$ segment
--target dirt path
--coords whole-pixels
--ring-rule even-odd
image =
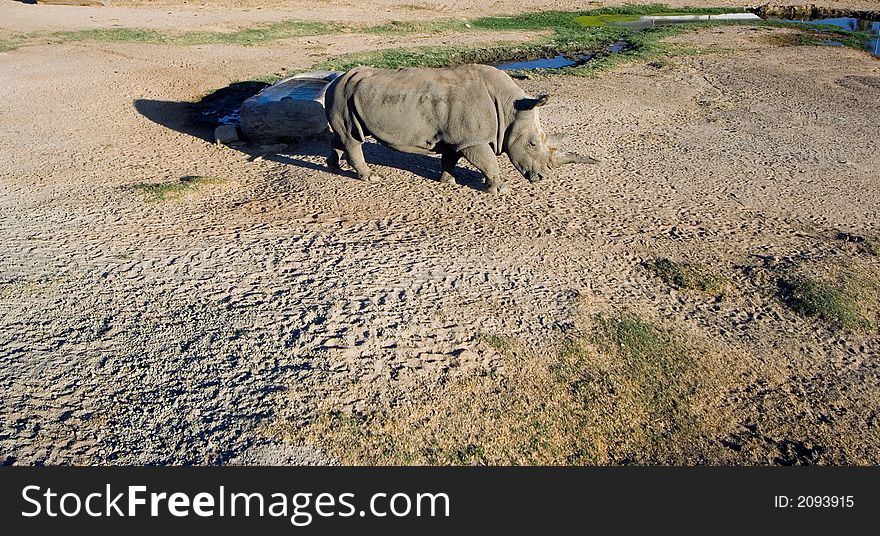
[[[30,47],[0,55],[0,388],[0,451],[8,463],[324,463],[328,458],[309,446],[280,444],[268,429],[273,422],[300,422],[311,415],[315,395],[337,397],[340,406],[364,410],[420,381],[490,369],[497,357],[477,343],[481,333],[504,333],[538,344],[587,311],[625,307],[690,327],[787,370],[773,389],[809,408],[788,418],[792,427],[843,407],[853,430],[869,427],[880,389],[877,336],[842,337],[785,309],[773,296],[745,292],[728,302],[694,299],[663,286],[639,265],[659,255],[700,261],[733,273],[763,257],[832,250],[836,228],[880,236],[875,118],[880,117],[880,62],[852,48],[768,47],[774,31],[731,28],[688,37],[688,44],[729,48],[727,53],[687,57],[665,64],[629,66],[595,79],[556,77],[521,82],[527,90],[554,95],[542,118],[547,131],[568,131],[573,148],[603,158],[601,166],[567,168],[551,181],[527,185],[505,159],[502,172],[512,179],[512,194],[492,197],[466,185],[453,188],[434,182],[438,161],[371,148],[367,159],[382,163],[383,181],[369,185],[324,171],[322,144],[303,145],[275,158],[250,162],[244,154],[189,135],[174,106],[238,79],[311,64],[331,54],[378,45],[359,36],[311,38],[263,47],[176,47],[93,43]],[[133,185],[177,180],[184,176],[208,176],[219,180],[178,199],[152,204]],[[152,121],[132,104],[152,100],[152,111],[181,126],[178,131]],[[746,403],[741,426],[762,418]],[[856,462],[878,462],[870,449]]]

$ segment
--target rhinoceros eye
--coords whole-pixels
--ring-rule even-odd
[[[528,143],[530,147],[531,146],[533,147],[536,146],[537,146],[537,140],[535,139],[530,139]]]

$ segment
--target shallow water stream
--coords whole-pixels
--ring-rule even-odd
[[[799,22],[812,24],[833,26],[844,30],[864,32],[869,34],[873,37],[868,41],[866,48],[876,57],[880,57],[880,21],[872,21],[864,19],[844,17],[830,18],[809,20],[779,19],[788,22]],[[840,43],[831,41],[827,44],[836,44],[841,45]]]
[[[609,23],[610,25],[624,27],[635,30],[642,30],[664,25],[685,24],[710,20],[765,20],[753,13],[733,13],[716,15],[673,15],[643,16],[635,20]],[[874,36],[867,44],[867,48],[875,56],[880,57],[880,21],[872,21],[864,19],[843,17],[808,20],[782,19],[767,17],[767,20],[781,20],[785,22],[798,22],[833,26],[844,30],[865,32]],[[503,63],[496,65],[500,70],[554,69],[584,65],[596,58],[599,54],[585,53],[563,54],[514,62]],[[630,44],[623,40],[615,43],[606,49],[605,53],[617,53],[625,51],[630,48]],[[824,44],[842,46],[841,42],[830,40]]]
[[[523,61],[504,63],[495,66],[502,70],[553,69],[583,65],[594,59],[598,55],[593,53],[577,53],[566,55],[561,54],[556,56]],[[626,41],[622,40],[614,43],[605,49],[605,53],[618,53],[630,48],[630,44]]]

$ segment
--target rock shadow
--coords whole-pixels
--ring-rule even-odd
[[[214,140],[214,129],[226,118],[237,114],[242,102],[254,95],[270,84],[263,82],[248,81],[233,83],[223,88],[206,95],[196,102],[185,102],[138,99],[133,103],[136,110],[150,120],[167,128],[199,138],[212,144]]]

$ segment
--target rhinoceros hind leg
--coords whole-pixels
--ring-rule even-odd
[[[455,167],[462,155],[458,151],[442,152],[441,159],[442,171],[440,179],[440,182],[450,184],[456,184],[454,172]]]
[[[366,163],[363,153],[362,144],[358,142],[353,141],[345,144],[345,151],[348,157],[349,162],[355,170],[360,180],[369,181],[373,175],[369,167]]]
[[[465,159],[477,168],[484,176],[486,183],[486,191],[490,193],[503,193],[508,190],[507,186],[500,178],[500,169],[496,155],[488,145],[477,145],[462,149],[461,152]]]

